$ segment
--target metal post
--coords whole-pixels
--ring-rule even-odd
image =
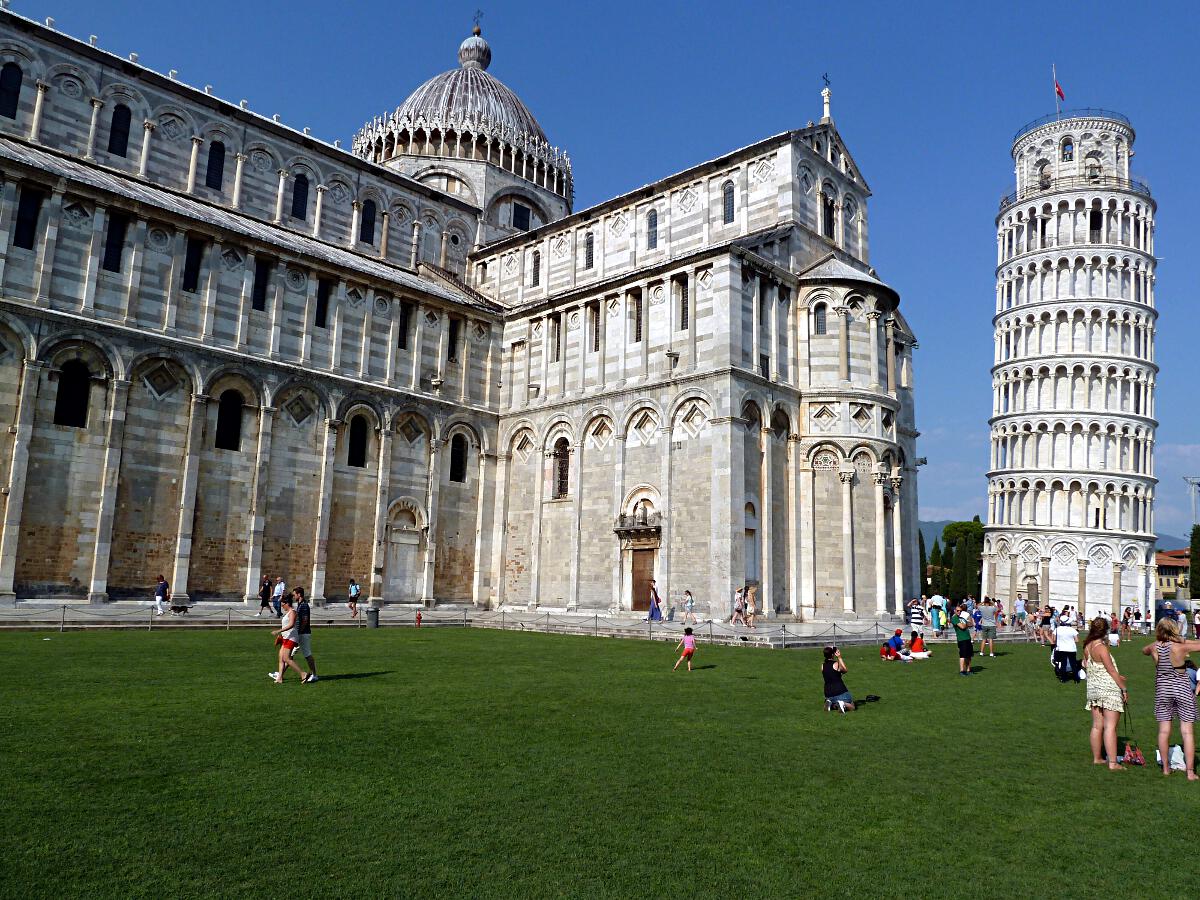
[[[713,622],[711,618],[708,623],[709,625],[709,637],[711,643],[713,639]]]
[[[227,631],[230,630],[230,618],[231,610],[227,608],[226,612],[226,616],[227,622],[226,620]]]
[[[594,614],[594,632],[597,637],[598,635],[598,614]]]
[[[467,611],[465,607],[464,606],[463,613],[463,623],[464,627],[468,625],[467,616]]]
[[[61,611],[60,628],[60,633],[65,632],[65,614],[66,608],[64,604]]]
[[[505,627],[505,612],[502,608],[501,615],[501,621],[502,631]]]
[[[154,614],[154,609],[152,606],[149,610],[149,617],[148,630],[152,630],[153,626]]]

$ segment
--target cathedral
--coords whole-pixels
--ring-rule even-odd
[[[318,602],[342,601],[353,577],[375,603],[576,611],[609,616],[648,607],[651,579],[665,599],[691,591],[702,614],[726,618],[736,587],[754,586],[758,612],[805,622],[890,615],[919,590],[912,331],[869,261],[868,185],[832,121],[828,87],[820,120],[758,141],[593,206],[575,210],[573,166],[516,94],[492,74],[493,52],[478,28],[458,48],[457,66],[426,81],[395,109],[370,119],[348,145],[330,143],[137,63],[3,9],[0,13],[0,421],[0,600],[145,601],[162,574],[180,602],[254,603],[263,576],[305,586]]]

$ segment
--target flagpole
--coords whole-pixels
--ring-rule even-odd
[[[1058,94],[1058,85],[1056,73],[1056,67],[1054,63],[1052,63],[1052,77],[1054,90],[1056,109],[1056,118],[1061,115],[1061,111],[1060,102]]]

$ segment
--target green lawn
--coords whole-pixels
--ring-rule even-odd
[[[847,649],[848,683],[855,695],[881,694],[882,700],[844,718],[821,709],[818,652],[699,647],[695,673],[671,672],[671,644],[455,629],[323,630],[313,636],[322,682],[274,686],[266,677],[274,650],[265,631],[0,633],[0,744],[4,776],[0,895],[15,897],[372,896],[632,896],[1069,897],[1187,896],[1199,789],[1178,775],[1166,780],[1153,768],[1116,774],[1090,766],[1082,687],[1058,685],[1040,646],[1006,647],[971,679],[957,677],[953,647],[937,646],[933,661],[908,665],[880,662],[873,648]],[[1130,679],[1138,736],[1153,761],[1152,666],[1128,644],[1115,654]]]

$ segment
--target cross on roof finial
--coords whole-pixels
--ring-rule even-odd
[[[828,73],[823,73],[822,77],[825,87],[831,87],[831,81]]]
[[[473,18],[473,22],[476,27],[480,26],[483,15],[483,10],[477,9],[474,14]]]

